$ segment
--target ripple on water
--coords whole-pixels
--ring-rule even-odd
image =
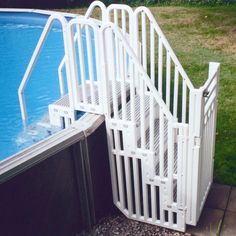
[[[16,23],[2,23],[0,18],[0,95],[0,160],[1,160],[43,139],[58,130],[43,127],[36,124],[41,122],[42,117],[48,112],[48,105],[59,98],[59,91],[57,69],[64,54],[63,44],[61,30],[54,28],[49,34],[36,65],[31,76],[25,92],[28,115],[28,126],[25,128],[22,123],[17,91],[26,69],[35,47],[41,34],[43,29],[43,25],[36,25]]]

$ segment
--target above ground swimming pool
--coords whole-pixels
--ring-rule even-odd
[[[38,13],[22,12],[0,12],[0,103],[1,110],[0,115],[0,161],[37,142],[57,131],[57,128],[53,129],[48,126],[48,105],[59,98],[60,94],[57,71],[59,65],[64,55],[63,39],[60,25],[55,23],[52,28],[46,41],[29,81],[25,91],[25,97],[28,113],[28,120],[26,125],[23,125],[21,117],[17,90],[20,84],[30,59],[45,25],[48,17],[48,15]]]

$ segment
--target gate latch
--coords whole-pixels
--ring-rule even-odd
[[[203,97],[208,97],[209,93],[209,91],[208,90],[204,90],[203,93]]]

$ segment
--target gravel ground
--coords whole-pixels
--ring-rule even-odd
[[[100,220],[97,225],[96,224],[90,232],[83,232],[78,235],[79,236],[117,236],[115,235],[124,236],[190,236],[190,234],[186,233],[182,233],[175,231],[163,228],[148,224],[128,219],[123,215],[122,214],[118,214],[118,215],[107,217]]]

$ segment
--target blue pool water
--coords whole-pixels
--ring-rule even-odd
[[[47,116],[48,108],[48,104],[56,100],[60,97],[57,70],[64,53],[63,41],[61,30],[58,25],[54,26],[50,33],[29,81],[25,91],[25,96],[28,114],[28,120],[26,128],[23,126],[21,118],[17,91],[34,49],[37,43],[47,19],[45,16],[32,13],[19,13],[15,14],[9,13],[0,13],[0,161],[47,136],[55,130],[44,129],[43,126],[41,130],[38,125]]]

